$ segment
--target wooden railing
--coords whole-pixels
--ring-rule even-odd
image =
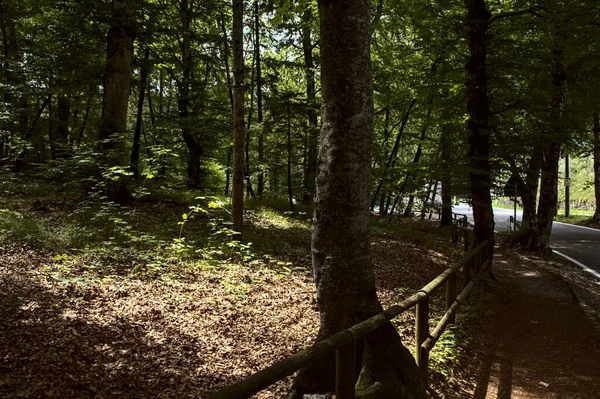
[[[354,397],[356,371],[354,362],[356,342],[402,313],[414,307],[416,312],[415,325],[415,359],[425,385],[428,381],[428,369],[429,353],[437,342],[448,325],[454,323],[457,311],[464,302],[475,285],[474,277],[480,274],[490,263],[486,241],[472,250],[456,264],[450,267],[410,297],[380,313],[288,357],[248,377],[213,394],[207,399],[240,399],[249,397],[305,367],[310,365],[326,355],[336,352],[336,399],[350,399]],[[433,292],[445,284],[445,306],[446,312],[435,328],[430,333],[429,324],[429,300]],[[457,276],[462,273],[464,287],[457,296]]]
[[[452,212],[453,219],[452,222],[452,242],[455,247],[461,240],[464,246],[464,250],[467,251],[474,246],[475,239],[472,226],[469,224],[467,216],[463,214]]]

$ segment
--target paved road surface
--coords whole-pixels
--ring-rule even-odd
[[[554,222],[550,244],[553,249],[574,260],[580,264],[589,268],[600,274],[600,230],[556,222]],[[496,226],[496,231],[509,231],[512,227],[508,221],[514,210],[493,208]],[[459,204],[453,207],[453,212],[467,215],[468,219],[472,222],[472,209],[466,204]],[[522,211],[517,210],[517,220],[520,221],[522,217]]]
[[[553,229],[550,242],[552,249],[565,255],[600,273],[600,230],[556,222],[554,222]]]
[[[514,210],[509,209],[497,208],[493,208],[496,227],[495,225],[495,231],[508,231],[513,229],[512,225],[509,221],[509,218],[514,215]],[[469,205],[464,203],[460,203],[460,204],[453,206],[453,212],[460,214],[467,215],[468,220],[472,223],[473,222],[472,209]],[[517,209],[517,220],[520,221],[522,217],[522,211]]]

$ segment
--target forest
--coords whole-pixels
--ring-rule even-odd
[[[144,377],[136,374],[127,386],[128,371],[156,362],[170,371],[167,397],[206,394],[269,362],[243,353],[275,350],[280,357],[308,344],[317,332],[317,341],[380,311],[382,305],[396,300],[397,290],[376,298],[369,239],[384,243],[394,233],[409,259],[418,259],[418,245],[427,247],[421,278],[440,271],[437,261],[452,262],[460,254],[439,236],[453,223],[452,203],[467,202],[473,207],[475,245],[487,241],[490,258],[495,251],[493,200],[517,197],[524,214],[519,231],[510,237],[513,246],[548,255],[553,222],[569,181],[564,168],[570,156],[580,191],[576,202],[593,214],[585,223],[600,224],[600,4],[595,0],[552,1],[548,0],[295,0],[101,0],[0,0],[1,55],[0,70],[0,252],[28,270],[28,277],[5,273],[18,298],[25,298],[31,284],[39,288],[37,303],[65,300],[105,328],[76,344],[77,337],[62,343],[64,348],[91,345],[101,359],[77,384],[95,387],[85,395],[109,395],[94,380],[100,374],[106,386],[125,397],[150,397],[159,375],[143,391]],[[278,312],[288,312],[298,324],[272,330],[251,348],[232,349],[232,340],[249,332],[220,318],[241,317],[234,309],[241,303],[257,305],[261,290],[272,291]],[[184,351],[201,346],[210,353],[212,364],[238,350],[233,361],[204,379],[205,365],[163,360],[167,350]],[[58,371],[49,361],[40,373],[55,376],[26,389],[31,397],[56,390],[63,397],[76,397],[77,383],[53,382]],[[219,350],[193,336],[211,328],[192,321],[188,337],[184,313],[202,312],[219,325]],[[298,393],[329,384],[309,367],[292,382]],[[116,354],[138,339],[149,348],[149,360],[139,348],[126,363]],[[77,316],[57,316],[49,310],[45,317],[62,333]],[[150,343],[137,335],[135,316],[153,324]],[[121,350],[97,337],[123,333]],[[424,397],[423,386],[404,380],[413,397]],[[181,367],[195,367],[195,383],[180,375]],[[417,271],[400,271],[411,288]],[[246,314],[255,332],[265,320]],[[392,333],[381,340],[405,350]],[[102,308],[108,302],[128,304],[122,310]],[[277,333],[297,339],[284,348]],[[115,377],[101,367],[118,364]],[[308,337],[296,330],[309,322]],[[95,304],[86,311],[77,300]],[[286,310],[286,300],[302,307]],[[25,391],[6,381],[11,392]],[[373,248],[375,258],[387,259]],[[427,221],[437,212],[440,220]],[[346,263],[354,266],[348,277]]]

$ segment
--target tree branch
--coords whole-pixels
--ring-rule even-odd
[[[491,18],[489,22],[490,24],[497,20],[528,14],[530,14],[540,18],[547,18],[536,11],[541,10],[547,12],[547,10],[539,6],[537,6],[525,10],[521,10],[501,13],[496,15]]]

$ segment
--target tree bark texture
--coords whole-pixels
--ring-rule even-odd
[[[67,157],[69,152],[69,130],[70,108],[71,100],[69,95],[65,93],[58,94],[57,105],[57,121],[54,132],[53,139],[51,143],[51,150],[54,159],[59,159]]]
[[[127,110],[130,91],[131,71],[133,56],[133,44],[135,36],[135,6],[136,0],[113,0],[111,25],[107,37],[107,55],[104,76],[104,84],[102,118],[99,133],[99,137],[109,165],[121,165],[125,163],[125,141],[123,136],[126,132]]]
[[[562,144],[566,141],[565,129],[563,119],[563,110],[566,98],[566,87],[567,73],[564,61],[564,50],[562,42],[566,37],[566,33],[558,28],[554,35],[554,43],[552,53],[553,67],[552,71],[553,93],[551,100],[551,106],[549,118],[549,128],[545,135],[546,148],[544,148],[541,172],[539,200],[534,233],[530,245],[531,250],[543,252],[550,252],[549,244],[553,221],[557,211],[558,194],[557,190],[559,162]]]
[[[531,238],[531,233],[535,227],[537,204],[536,198],[538,193],[540,172],[542,165],[543,158],[542,153],[542,149],[540,145],[534,144],[531,156],[528,165],[524,184],[522,187],[522,194],[521,196],[523,204],[522,228],[523,241],[529,242]]]
[[[377,297],[370,252],[369,213],[369,196],[371,181],[371,150],[373,135],[373,92],[370,56],[370,1],[356,0],[320,0],[319,5],[321,37],[322,126],[321,130],[312,239],[312,256],[321,326],[316,340],[321,340],[377,313],[382,309]],[[364,349],[357,354],[363,363],[357,383],[358,397],[419,398],[426,397],[413,357],[402,345],[400,338],[390,323],[365,338]],[[293,383],[291,398],[301,398],[302,394],[332,391],[334,384],[334,359],[332,355],[318,364],[301,371]]]
[[[441,226],[450,226],[453,220],[452,215],[452,177],[453,163],[452,159],[453,149],[453,141],[452,132],[448,123],[446,123],[449,112],[444,110],[444,117],[442,121],[440,142],[441,152],[441,198],[442,202],[441,213],[441,218],[440,222]]]
[[[594,221],[600,221],[600,119],[598,113],[593,113],[593,142],[594,146],[593,153],[594,181],[595,203],[595,212],[593,218]]]
[[[311,34],[311,24],[313,16],[311,10],[307,9],[304,13],[302,23],[302,44],[304,57],[305,69],[308,122],[308,135],[307,156],[304,180],[304,186],[303,203],[312,205],[315,193],[315,183],[317,167],[318,138],[319,136],[315,81],[315,65],[313,57],[313,46]]]
[[[189,187],[197,189],[201,187],[200,176],[200,160],[203,153],[203,148],[202,144],[195,134],[194,121],[192,121],[189,112],[191,105],[191,93],[192,73],[194,65],[191,46],[191,35],[192,11],[191,6],[188,0],[181,0],[180,5],[180,16],[181,20],[183,37],[181,39],[180,44],[183,72],[181,79],[177,82],[178,86],[178,98],[177,96],[179,123],[182,136],[188,150],[188,161],[187,170]]]
[[[145,94],[148,74],[149,52],[149,48],[146,48],[140,71],[140,80],[138,92],[138,99],[136,119],[132,148],[130,159],[130,166],[135,177],[139,179],[139,169],[140,149],[141,135],[143,119],[143,111]]]
[[[291,132],[291,114],[290,103],[291,99],[288,99],[287,106],[287,176],[288,198],[290,207],[290,211],[295,214],[293,193],[292,170],[292,155]]]
[[[388,177],[388,172],[394,167],[400,143],[403,133],[405,127],[408,121],[411,112],[413,108],[416,103],[416,98],[411,101],[411,102],[402,121],[400,129],[396,137],[395,143],[386,163],[382,176],[378,184],[375,192],[371,201],[371,209],[373,209],[376,202],[377,197],[382,190],[385,194],[385,183]],[[385,214],[386,210],[382,211],[380,208],[380,213]],[[388,204],[385,208],[389,207],[389,202]]]
[[[260,44],[260,24],[259,1],[255,0],[254,4],[255,10],[255,35],[256,79],[257,111],[257,121],[259,125],[258,142],[258,166],[259,170],[257,178],[257,193],[259,197],[262,197],[264,190],[264,173],[263,169],[264,157],[264,133],[262,125],[263,121],[262,87],[262,72]]]
[[[233,47],[234,102],[233,112],[234,128],[234,167],[232,183],[232,215],[233,229],[239,234],[235,237],[241,241],[242,236],[243,220],[243,206],[244,194],[243,190],[244,176],[244,85],[244,69],[243,46],[243,0],[234,0],[233,5],[233,27],[232,31]]]
[[[473,206],[474,230],[477,244],[489,240],[489,259],[493,256],[494,242],[494,221],[491,196],[491,170],[489,158],[490,152],[490,103],[487,91],[488,82],[487,63],[487,46],[489,38],[488,30],[491,14],[487,8],[485,0],[465,0],[468,12],[466,22],[468,35],[469,53],[469,59],[466,66],[468,77],[466,85],[467,89],[467,106],[469,117],[467,125],[469,133],[469,150],[468,154],[471,169],[469,176]]]

